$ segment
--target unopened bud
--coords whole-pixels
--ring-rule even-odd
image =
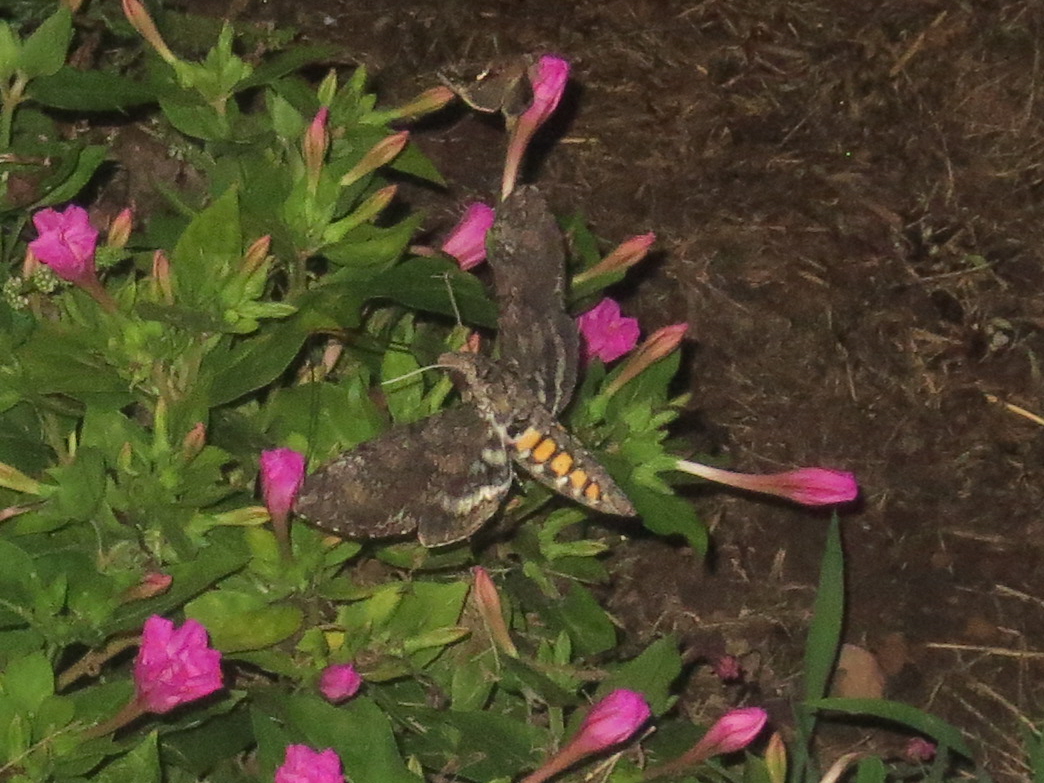
[[[302,152],[306,173],[310,187],[313,192],[317,185],[322,168],[329,145],[329,135],[326,126],[329,115],[329,109],[323,106],[316,114],[305,133],[302,143]]]
[[[607,387],[604,393],[608,396],[614,394],[626,384],[654,363],[665,357],[677,349],[688,328],[688,323],[681,323],[663,327],[652,334],[636,348],[634,352],[629,356],[618,374]]]
[[[350,185],[380,167],[390,162],[401,153],[409,139],[409,131],[401,131],[383,139],[372,147],[339,181],[342,186]]]
[[[181,451],[183,460],[187,463],[194,459],[204,448],[206,440],[206,426],[201,422],[197,422],[193,428],[186,434],[182,442],[182,447]]]
[[[350,231],[360,225],[374,218],[382,212],[394,198],[397,191],[397,185],[390,185],[376,191],[353,212],[341,220],[328,226],[323,235],[324,242],[331,243],[340,241]]]
[[[153,295],[155,299],[169,305],[174,304],[174,297],[169,260],[163,250],[157,250],[154,254],[150,281],[152,286]]]
[[[178,60],[163,40],[147,11],[139,0],[122,0],[123,11],[128,20],[135,29],[156,51],[167,63],[172,65]]]
[[[317,98],[320,104],[324,106],[328,106],[332,104],[336,94],[338,83],[336,71],[332,68],[323,79],[317,91]]]
[[[139,583],[125,590],[121,598],[121,603],[128,603],[147,599],[164,593],[168,591],[173,581],[173,576],[159,572],[152,572],[145,575]]]
[[[488,572],[479,565],[472,569],[474,579],[473,596],[478,610],[495,645],[503,652],[512,657],[517,657],[518,653],[505,622],[499,593]]]
[[[441,85],[429,89],[407,103],[390,111],[387,116],[391,119],[413,119],[436,111],[444,107],[456,97],[454,91],[445,85]]]
[[[115,217],[110,225],[107,237],[106,245],[111,248],[121,249],[126,246],[132,228],[133,220],[133,211],[130,207],[122,209],[119,214]]]
[[[244,254],[241,268],[244,274],[248,276],[252,274],[267,260],[271,244],[271,235],[265,235],[260,237],[251,244]]]
[[[610,274],[623,272],[643,259],[648,253],[656,238],[655,233],[650,232],[627,239],[618,246],[599,262],[590,268],[576,275],[573,280],[574,285],[579,284],[593,278]]]

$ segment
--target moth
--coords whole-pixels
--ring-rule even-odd
[[[470,537],[498,510],[510,488],[518,467],[556,492],[601,512],[626,516],[637,513],[630,501],[596,459],[555,418],[569,401],[577,380],[578,335],[574,321],[565,310],[565,260],[562,236],[541,192],[531,185],[516,189],[500,206],[487,243],[498,305],[498,359],[474,353],[445,353],[438,363],[450,369],[465,403],[415,423],[397,426],[331,461],[305,480],[295,510],[319,527],[349,538],[379,538],[414,533],[426,548],[450,544]]]
[[[533,101],[533,89],[527,72],[536,60],[532,55],[497,58],[476,74],[464,72],[459,75],[438,73],[440,80],[476,111],[488,113],[501,113],[511,122],[527,110]]]

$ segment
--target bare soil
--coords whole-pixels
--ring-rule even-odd
[[[531,179],[540,179],[561,212],[583,209],[608,246],[638,232],[656,231],[659,251],[633,286],[617,292],[648,330],[680,320],[690,323],[689,379],[693,396],[687,434],[698,453],[725,456],[736,469],[762,472],[815,464],[852,470],[863,487],[862,503],[843,520],[849,593],[846,641],[876,653],[886,695],[930,710],[964,729],[996,779],[1026,779],[1017,730],[1043,713],[1044,597],[1041,590],[1044,429],[1027,412],[1044,412],[1039,362],[1044,345],[1044,104],[1041,54],[1044,6],[1033,1],[925,0],[583,0],[302,2],[233,3],[231,15],[299,26],[307,37],[343,45],[345,61],[365,64],[388,104],[435,84],[435,73],[448,65],[525,52],[558,52],[574,62],[574,87]],[[713,528],[714,550],[709,563],[667,541],[636,539],[618,554],[610,605],[635,640],[677,632],[696,661],[732,652],[745,664],[745,682],[737,687],[699,677],[686,702],[694,715],[745,699],[772,707],[782,726],[797,680],[827,519],[802,509],[709,490],[693,498]],[[453,184],[430,224],[448,226],[455,203],[493,194],[504,149],[499,128],[463,113],[415,137]],[[852,749],[897,750],[902,739],[860,730],[829,737],[827,758]]]

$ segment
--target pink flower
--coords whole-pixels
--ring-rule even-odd
[[[455,258],[462,270],[468,270],[482,262],[486,256],[486,236],[495,219],[495,210],[479,201],[467,206],[463,216],[456,226],[451,230],[441,247],[442,252]]]
[[[349,664],[332,664],[323,669],[319,683],[319,690],[327,700],[333,703],[343,702],[355,696],[362,684],[362,678],[353,665]]]
[[[712,665],[712,669],[714,673],[722,682],[727,683],[737,682],[743,679],[743,668],[738,658],[733,655],[722,655],[715,660]]]
[[[903,751],[903,757],[912,763],[926,763],[933,760],[937,752],[937,748],[935,744],[922,737],[912,737],[906,744]]]
[[[329,748],[320,752],[303,745],[289,745],[286,749],[284,764],[275,771],[274,783],[344,783],[341,761],[334,750]]]
[[[849,472],[820,468],[803,468],[776,474],[745,474],[716,468],[692,461],[678,460],[675,468],[709,480],[750,491],[777,496],[803,505],[816,506],[846,503],[854,500],[858,495],[858,485],[853,475]]]
[[[303,455],[289,448],[279,448],[264,451],[260,459],[262,491],[266,507],[273,519],[286,518],[295,501],[304,479],[305,459]]]
[[[607,363],[616,359],[633,349],[637,342],[640,332],[637,319],[622,316],[618,302],[609,298],[605,298],[594,307],[578,317],[578,328],[584,339],[584,359],[589,362],[594,356]]]
[[[206,696],[222,687],[222,676],[220,668],[221,653],[208,647],[206,630],[199,622],[189,619],[176,631],[172,622],[155,614],[147,619],[144,625],[140,647],[134,666],[134,677],[137,693],[136,700],[145,710],[156,713],[164,713],[181,704]]]
[[[732,710],[721,717],[701,739],[690,753],[702,759],[735,752],[744,748],[752,742],[761,731],[767,720],[767,714],[762,708],[752,707]]]
[[[511,127],[501,189],[501,199],[507,199],[514,187],[526,149],[537,129],[547,120],[557,107],[564,92],[569,76],[570,66],[567,60],[554,56],[545,55],[529,69],[528,74],[533,90],[533,100],[530,106]]]
[[[63,213],[49,208],[37,212],[33,217],[33,223],[39,234],[38,238],[29,243],[29,248],[37,259],[51,268],[60,278],[79,285],[86,285],[96,280],[94,258],[99,233],[90,224],[86,210],[76,205],[69,205]]]
[[[582,723],[576,736],[538,769],[523,779],[520,783],[539,783],[555,775],[586,757],[617,745],[629,739],[651,716],[650,708],[642,695],[634,691],[619,689],[613,691],[592,707]]]
[[[532,85],[533,99],[529,108],[523,113],[519,121],[521,123],[530,123],[536,127],[543,124],[553,113],[559,104],[569,78],[570,66],[568,60],[552,55],[544,55],[527,71]]]

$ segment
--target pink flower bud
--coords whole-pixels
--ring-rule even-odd
[[[592,707],[582,723],[579,732],[572,742],[584,746],[590,754],[599,751],[628,740],[651,716],[651,711],[644,697],[635,691],[619,689],[612,692]]]
[[[109,227],[106,243],[108,247],[113,248],[121,249],[126,246],[133,224],[133,211],[130,207],[122,209],[113,220]]]
[[[160,35],[153,21],[142,4],[139,0],[122,0],[123,11],[128,20],[138,33],[153,47],[163,60],[170,64],[175,62],[176,58]]]
[[[650,232],[645,234],[634,236],[622,243],[596,264],[574,277],[574,284],[600,276],[625,271],[645,258],[656,238],[655,233]]]
[[[937,752],[937,748],[935,744],[922,737],[912,737],[906,744],[903,750],[903,757],[912,763],[917,763],[921,764],[930,762],[934,759]]]
[[[764,757],[766,769],[771,783],[785,783],[787,770],[787,756],[785,744],[779,732],[773,732],[766,746]]]
[[[325,698],[332,703],[339,703],[350,699],[356,695],[362,684],[362,678],[353,665],[349,664],[333,664],[324,668],[319,681],[319,689]]]
[[[322,107],[317,112],[305,133],[302,143],[302,152],[306,174],[310,187],[313,191],[317,185],[322,168],[329,145],[329,134],[326,127],[330,110],[326,107]]]
[[[609,298],[605,298],[594,307],[577,318],[579,330],[583,338],[584,346],[583,357],[586,362],[596,357],[607,364],[633,349],[639,337],[639,328],[637,319],[622,316],[618,302]]]
[[[700,758],[709,758],[716,755],[732,753],[742,749],[749,745],[761,731],[767,720],[767,713],[761,708],[752,707],[732,710],[720,718],[699,742],[697,747],[702,749]]]
[[[651,716],[650,708],[642,695],[634,691],[619,689],[613,691],[590,709],[574,738],[540,767],[521,781],[521,783],[541,783],[588,756],[605,750],[628,740]]]
[[[264,501],[269,513],[282,556],[286,559],[290,558],[291,550],[288,523],[288,517],[304,479],[305,457],[289,447],[263,451],[260,461],[260,480]]]
[[[646,773],[645,779],[649,780],[665,776],[675,776],[687,768],[703,762],[711,757],[735,752],[744,748],[751,743],[763,728],[767,720],[767,714],[762,708],[739,708],[731,711],[722,716],[693,747],[681,756],[666,764]]]
[[[136,701],[145,710],[156,713],[164,713],[181,704],[201,698],[223,687],[220,667],[221,653],[208,647],[206,630],[201,624],[191,619],[175,630],[173,622],[155,615],[145,620],[140,647],[134,666],[134,679],[136,687]]]
[[[168,592],[173,580],[171,575],[159,572],[151,572],[146,574],[138,584],[124,591],[121,599],[121,603],[129,603],[134,601],[143,600]]]
[[[518,653],[504,619],[500,596],[494,583],[488,572],[482,566],[475,566],[472,570],[474,581],[473,594],[474,600],[493,641],[500,650],[513,657],[517,657]]]
[[[99,232],[91,226],[86,210],[76,205],[70,205],[62,212],[49,208],[36,212],[32,222],[40,235],[29,243],[29,248],[37,259],[52,269],[58,277],[81,286],[91,281],[96,281],[95,268],[95,252]]]
[[[840,504],[853,501],[858,495],[858,485],[853,475],[849,472],[820,468],[803,468],[776,474],[746,474],[716,468],[691,461],[679,460],[676,464],[677,469],[712,481],[741,489],[780,497],[803,505],[816,506]]]
[[[344,778],[341,761],[334,750],[329,748],[320,752],[303,745],[288,745],[286,750],[284,763],[276,771],[273,783],[344,783]]]
[[[454,91],[447,86],[441,85],[427,90],[406,104],[393,110],[391,114],[391,119],[413,119],[437,111],[452,101],[455,97]]]
[[[654,363],[673,352],[680,344],[688,328],[688,324],[680,323],[659,328],[643,342],[626,361],[624,365],[605,390],[605,394],[610,396]]]
[[[732,683],[741,681],[743,678],[743,668],[738,658],[733,655],[722,655],[713,662],[712,667],[714,673],[723,683]]]
[[[183,437],[181,454],[186,463],[191,461],[201,452],[205,445],[206,441],[206,426],[201,422],[197,422],[191,430]]]
[[[305,460],[303,455],[289,448],[280,448],[264,451],[261,456],[260,464],[261,470],[261,485],[265,504],[270,514],[274,518],[287,516],[295,501],[304,478]]]
[[[244,254],[242,261],[242,270],[245,275],[250,275],[259,268],[268,259],[271,243],[271,235],[263,235],[253,242],[248,248]]]
[[[407,144],[409,137],[409,131],[400,131],[383,139],[373,146],[340,180],[341,186],[347,186],[395,159],[400,154]]]
[[[495,219],[495,210],[479,201],[467,206],[463,216],[456,226],[451,230],[441,247],[442,252],[455,258],[462,270],[469,270],[483,261],[486,256],[486,236]]]

